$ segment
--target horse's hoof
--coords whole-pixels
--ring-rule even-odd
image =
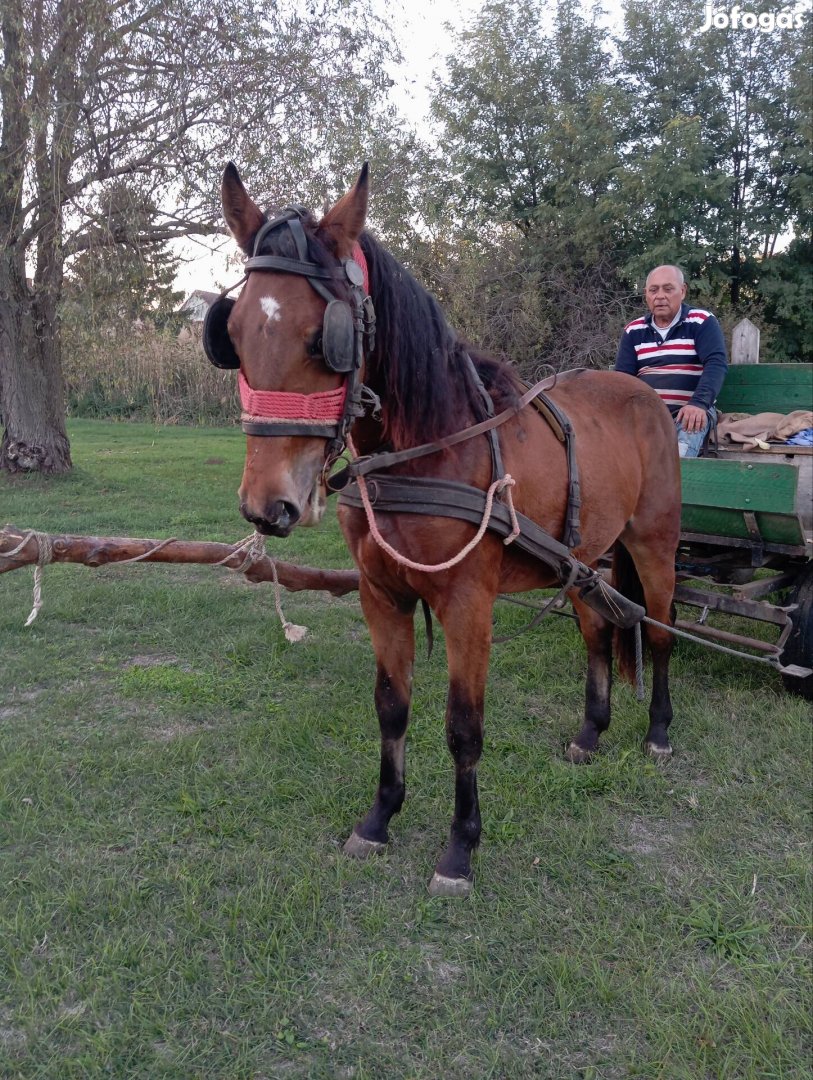
[[[645,753],[659,763],[667,762],[673,755],[672,745],[660,746],[648,741],[644,745]]]
[[[469,896],[473,887],[472,881],[465,878],[450,878],[435,872],[428,886],[429,894],[434,897],[465,898]]]
[[[565,757],[568,762],[575,764],[588,764],[592,759],[592,752],[579,747],[575,742],[571,742],[565,752]]]
[[[347,856],[360,859],[365,859],[372,855],[380,853],[386,848],[386,844],[381,842],[373,841],[363,838],[354,831],[345,843],[343,847],[343,851]]]

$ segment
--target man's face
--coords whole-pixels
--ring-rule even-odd
[[[686,285],[680,283],[680,279],[673,269],[666,267],[659,267],[652,271],[647,279],[645,290],[645,299],[648,309],[652,313],[655,324],[662,327],[668,326],[672,321],[679,310],[687,291]]]

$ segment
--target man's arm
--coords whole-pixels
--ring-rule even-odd
[[[695,337],[695,346],[699,361],[703,366],[703,370],[694,393],[688,404],[708,411],[713,404],[722,387],[728,368],[726,349],[722,329],[717,319],[712,315],[703,322]]]
[[[631,341],[629,333],[625,330],[622,334],[618,349],[614,366],[614,370],[637,376],[638,370],[637,356]]]

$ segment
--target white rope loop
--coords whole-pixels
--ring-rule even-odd
[[[308,631],[307,627],[289,622],[285,617],[282,606],[281,595],[281,586],[279,582],[276,563],[267,553],[265,549],[265,537],[256,531],[241,542],[232,553],[213,565],[218,566],[224,566],[239,573],[247,573],[254,564],[265,558],[270,560],[274,586],[275,608],[281,623],[286,639],[293,643],[300,641],[305,637]],[[242,553],[243,557],[238,565],[228,566],[229,561]]]
[[[357,476],[357,481],[370,532],[376,543],[399,565],[409,569],[427,573],[434,573],[452,568],[462,561],[481,541],[488,527],[493,503],[495,496],[502,491],[506,491],[506,500],[512,524],[512,532],[502,541],[506,545],[512,543],[521,532],[513,503],[511,489],[516,483],[509,473],[491,483],[487,492],[482,520],[476,534],[455,556],[441,563],[427,564],[414,561],[403,555],[390,545],[379,531],[374,515],[374,510],[370,500],[365,477],[361,475]],[[354,459],[359,456],[349,438],[348,446]]]
[[[43,567],[53,561],[53,550],[50,535],[30,529],[17,547],[3,554],[3,558],[8,558],[20,552],[30,539],[34,539],[37,545],[37,563],[34,570],[33,591],[33,607],[24,625],[28,628],[37,617],[42,606]]]

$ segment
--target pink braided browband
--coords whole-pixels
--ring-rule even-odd
[[[307,394],[290,392],[254,390],[248,384],[241,370],[238,374],[238,383],[241,403],[243,411],[242,420],[249,421],[253,419],[297,421],[320,423],[329,422],[338,422],[342,417],[346,392],[346,385],[330,391]]]

